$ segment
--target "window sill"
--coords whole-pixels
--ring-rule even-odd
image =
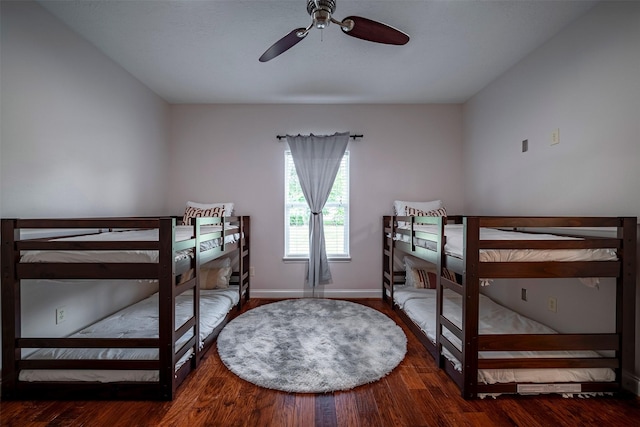
[[[304,263],[308,262],[308,258],[306,257],[283,257],[283,261],[286,263]],[[334,263],[347,262],[351,262],[351,258],[352,257],[349,256],[345,257],[329,257],[328,260],[329,262]]]

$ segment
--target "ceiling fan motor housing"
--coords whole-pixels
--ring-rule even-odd
[[[335,10],[336,7],[335,0],[308,0],[307,5],[307,10],[313,20],[313,24],[315,28],[320,29],[324,29],[330,24],[331,20],[331,16]]]

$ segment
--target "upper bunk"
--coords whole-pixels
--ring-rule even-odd
[[[464,271],[466,263],[471,263],[483,278],[554,277],[617,277],[621,269],[621,261],[624,257],[624,248],[635,246],[636,218],[626,217],[474,217],[452,216],[448,217],[384,216],[383,223],[385,237],[394,241],[394,248],[431,262],[437,265],[441,256],[443,266],[460,274]]]

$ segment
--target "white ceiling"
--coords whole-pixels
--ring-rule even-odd
[[[285,53],[266,63],[260,63],[257,58],[272,44],[295,28],[307,26],[310,22],[305,0],[267,0],[255,1],[233,0],[101,0],[63,1],[41,0],[40,4],[89,41],[160,96],[171,103],[455,103],[464,102],[595,4],[592,0],[510,0],[506,1],[468,0],[409,1],[401,0],[360,1],[338,0],[334,17],[341,19],[352,14],[383,22],[400,29],[412,38],[406,46],[391,46],[368,42],[344,35],[338,26],[332,25],[322,31],[315,29],[302,41]]]

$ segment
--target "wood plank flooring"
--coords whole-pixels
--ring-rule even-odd
[[[76,401],[68,402],[36,401],[2,402],[0,406],[0,426],[48,426],[261,426],[319,426],[394,426],[600,426],[640,426],[640,398],[630,395],[585,399],[565,399],[559,396],[503,396],[497,399],[465,401],[452,381],[436,367],[432,358],[391,309],[379,300],[356,300],[386,314],[403,327],[408,339],[407,356],[392,373],[375,383],[362,386],[350,391],[314,395],[288,393],[264,389],[243,381],[227,370],[218,357],[214,347],[198,370],[190,375],[178,390],[176,399],[171,402],[132,402],[120,401],[106,402]],[[245,310],[273,301],[253,299]]]

